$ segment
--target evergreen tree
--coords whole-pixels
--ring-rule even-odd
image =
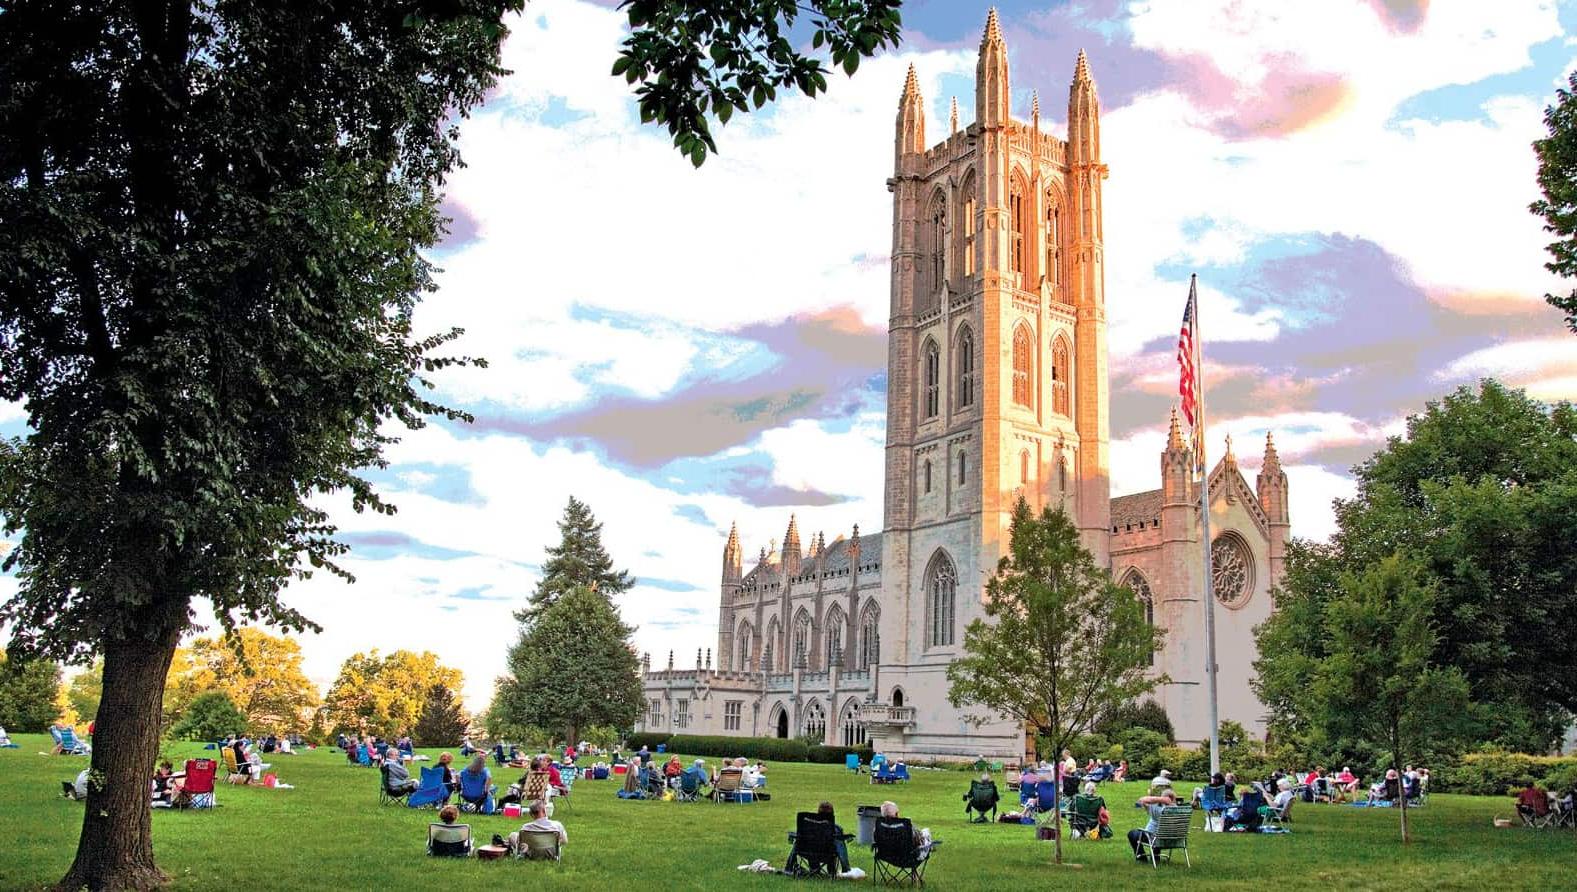
[[[595,725],[632,728],[644,705],[637,658],[630,640],[633,629],[621,620],[615,607],[600,593],[581,587],[569,589],[541,610],[534,622],[523,626],[520,638],[507,655],[507,673],[498,680],[489,723],[514,729],[535,727],[563,734],[565,741],[576,741],[582,729]]]
[[[1160,645],[1160,632],[1145,621],[1142,602],[1130,588],[1115,583],[1080,544],[1079,533],[1063,511],[1047,508],[1036,518],[1021,496],[1014,507],[1009,552],[987,585],[986,613],[993,622],[976,619],[965,631],[964,654],[948,665],[949,699],[954,706],[979,706],[983,712],[967,716],[976,725],[1009,719],[1034,729],[1039,751],[1054,756],[1093,726],[1098,717],[1151,691],[1163,680],[1148,675],[1149,662]],[[1054,858],[1061,864],[1062,845],[1059,825]]]
[[[626,571],[614,571],[612,559],[603,547],[601,539],[602,524],[596,520],[589,507],[572,495],[558,524],[561,535],[560,544],[546,548],[547,558],[543,566],[543,577],[530,597],[530,604],[516,616],[521,622],[530,623],[564,594],[574,588],[587,588],[608,598],[632,588],[634,581]]]
[[[412,732],[415,746],[430,747],[455,746],[464,737],[469,726],[469,720],[451,689],[444,684],[433,684],[428,689],[421,713]]]
[[[12,732],[38,733],[44,731],[60,712],[57,703],[60,697],[61,669],[49,660],[10,660],[0,650],[0,726]]]
[[[1544,119],[1548,136],[1533,143],[1538,160],[1538,183],[1544,197],[1530,205],[1530,210],[1545,219],[1545,230],[1558,238],[1546,247],[1552,259],[1544,265],[1551,272],[1565,279],[1577,278],[1577,70],[1568,75],[1568,88],[1556,89],[1556,103],[1546,108]],[[1564,295],[1546,294],[1547,302],[1564,313],[1567,327],[1577,334],[1577,289]]]

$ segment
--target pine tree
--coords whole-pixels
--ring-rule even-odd
[[[469,725],[469,720],[453,693],[448,687],[442,684],[434,684],[429,687],[423,707],[412,734],[416,746],[435,747],[456,745],[464,737]]]
[[[529,624],[539,617],[544,610],[573,588],[585,588],[610,598],[631,588],[635,582],[626,571],[613,571],[613,562],[601,543],[602,524],[597,521],[587,505],[571,496],[559,524],[561,543],[545,548],[548,557],[543,566],[544,576],[530,597],[530,602],[525,610],[517,614],[517,619]]]
[[[568,590],[541,611],[534,622],[523,626],[520,638],[507,654],[508,673],[499,679],[489,721],[513,728],[535,727],[555,733],[562,732],[566,741],[576,741],[581,729],[594,725],[630,729],[642,710],[643,699],[637,659],[629,638],[634,630],[623,622],[611,601],[588,588],[578,587]]]

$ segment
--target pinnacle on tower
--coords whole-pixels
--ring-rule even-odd
[[[920,94],[916,69],[912,61],[908,67],[904,88],[900,104],[912,97],[917,99]]]
[[[1228,433],[1225,438],[1225,452],[1223,458],[1223,462],[1232,465],[1236,465],[1236,460],[1232,445],[1232,436]]]
[[[1177,408],[1175,404],[1171,410],[1167,444],[1168,450],[1179,451],[1185,449],[1186,445],[1181,433]]]
[[[900,159],[909,154],[922,154],[925,150],[925,134],[923,100],[920,93],[918,79],[915,67],[911,62],[900,99],[896,125],[897,135],[896,157]]]
[[[1031,115],[1037,129],[1040,115],[1040,109],[1038,97],[1038,90],[1032,90],[1032,104]]]
[[[956,134],[958,130],[958,106],[956,96],[951,97],[950,118],[950,134]]]
[[[996,10],[992,8],[989,12],[980,47],[977,68],[976,98],[977,108],[976,121],[982,127],[991,128],[1006,125],[1010,115],[1010,101],[1007,52]]]
[[[734,581],[742,578],[742,550],[737,529],[737,523],[731,525],[729,536],[723,553],[723,575],[725,581]]]
[[[1074,84],[1093,83],[1093,79],[1091,75],[1085,50],[1081,48],[1076,63],[1076,67],[1074,79]]]
[[[989,10],[982,41],[982,46],[991,41],[1002,42],[1003,38],[1001,33],[998,13],[996,7],[990,7]]]
[[[1262,474],[1267,470],[1273,469],[1278,472],[1282,469],[1279,460],[1279,455],[1275,447],[1272,433],[1267,430],[1266,443],[1262,466]]]

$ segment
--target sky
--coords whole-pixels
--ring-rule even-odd
[[[932,144],[944,136],[952,96],[966,126],[974,113],[974,63],[987,8],[956,0],[907,0],[903,46],[869,61],[814,101],[795,95],[719,130],[719,154],[697,171],[640,118],[623,80],[608,75],[625,30],[614,2],[531,0],[503,50],[509,74],[460,128],[465,167],[446,184],[451,234],[433,253],[440,288],[418,310],[420,329],[466,328],[458,348],[491,364],[441,375],[438,398],[475,414],[474,424],[440,423],[404,435],[374,479],[398,515],[355,514],[343,498],[327,502],[349,545],[353,586],[322,573],[283,594],[325,629],[299,637],[309,675],[326,687],[347,655],[374,647],[428,649],[465,672],[467,704],[483,708],[564,506],[571,494],[591,504],[611,555],[639,581],[617,601],[655,665],[694,666],[697,648],[714,647],[722,543],[736,521],[748,556],[781,540],[790,515],[827,538],[881,529],[893,123],[907,66],[917,67]],[[1577,62],[1577,6],[1518,0],[1340,0],[1295,4],[1264,0],[1000,2],[1016,116],[1025,117],[1038,90],[1044,127],[1061,134],[1076,53],[1085,48],[1103,106],[1113,495],[1154,488],[1177,377],[1173,349],[1190,273],[1198,273],[1213,453],[1228,433],[1251,481],[1270,430],[1290,479],[1293,535],[1322,540],[1333,530],[1332,500],[1352,494],[1351,469],[1434,397],[1492,375],[1546,400],[1577,398],[1577,344],[1541,295],[1564,288],[1543,269],[1545,235],[1526,205],[1537,197],[1531,141],[1542,135],[1542,111]],[[23,407],[0,403],[0,436],[25,434]]]

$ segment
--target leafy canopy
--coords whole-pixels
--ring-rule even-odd
[[[228,635],[200,638],[176,653],[164,690],[164,714],[166,724],[176,723],[198,695],[212,691],[223,692],[250,718],[250,730],[280,734],[305,731],[322,699],[316,685],[305,675],[300,645],[293,638],[273,635],[253,627],[241,627]]]
[[[1552,259],[1545,264],[1546,269],[1565,279],[1577,278],[1577,70],[1568,75],[1568,87],[1556,89],[1556,102],[1546,108],[1544,118],[1548,136],[1533,143],[1538,160],[1538,183],[1544,197],[1530,204],[1530,210],[1545,219],[1544,229],[1557,238],[1546,246]],[[1577,288],[1565,295],[1548,294],[1546,301],[1563,312],[1568,328],[1577,334]]]
[[[459,670],[441,665],[437,656],[429,652],[416,653],[406,650],[396,650],[383,657],[374,649],[371,653],[356,653],[346,660],[322,707],[329,731],[336,733],[370,734],[388,738],[410,733],[420,717],[430,689],[437,684],[457,693],[462,687],[462,675]]]
[[[0,726],[11,732],[37,733],[43,731],[59,714],[58,702],[61,691],[61,669],[49,660],[12,660],[0,649]]]
[[[829,89],[823,59],[801,52],[807,40],[813,52],[825,49],[832,64],[852,77],[863,58],[898,44],[901,32],[900,0],[624,0],[619,7],[626,12],[631,31],[611,72],[636,87],[642,121],[665,125],[677,148],[699,168],[717,148],[709,120],[726,125],[735,112],[746,113],[776,100],[778,89],[797,89],[810,98]]]
[[[246,733],[248,726],[247,716],[223,692],[211,691],[200,695],[194,699],[179,721],[171,730],[171,734],[175,739],[214,741],[231,734]]]
[[[637,659],[629,638],[634,630],[620,619],[617,609],[600,593],[578,587],[569,589],[539,614],[534,622],[522,628],[521,636],[508,652],[506,674],[498,679],[489,721],[491,730],[538,728],[575,742],[582,729],[595,725],[625,729],[632,728],[644,705]]]

